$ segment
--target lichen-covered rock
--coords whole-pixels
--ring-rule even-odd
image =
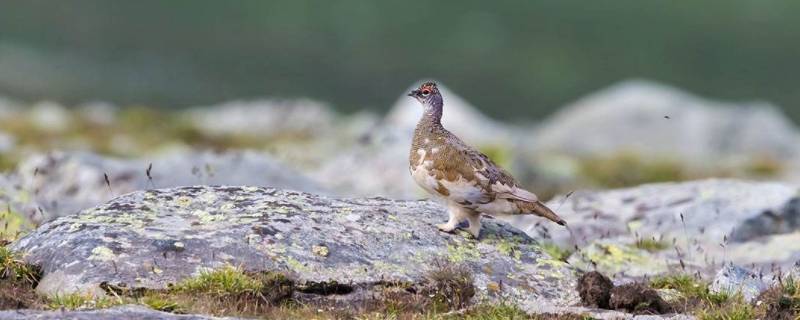
[[[726,261],[743,265],[758,264],[766,267],[773,263],[789,266],[798,258],[792,249],[798,234],[793,232],[800,223],[798,212],[798,188],[787,184],[730,180],[704,180],[691,182],[654,184],[616,190],[592,192],[588,191],[576,192],[567,198],[558,197],[548,203],[569,223],[572,232],[539,224],[535,217],[519,217],[512,222],[533,237],[548,238],[565,248],[572,248],[577,244],[582,250],[573,256],[571,262],[576,263],[580,260],[586,265],[598,265],[600,271],[610,275],[622,271],[639,275],[651,275],[668,271],[694,272],[696,268],[709,267],[704,273],[714,273]],[[751,254],[758,249],[759,255]]]
[[[485,224],[481,241],[469,240],[461,234],[452,235],[440,232],[433,226],[447,218],[442,207],[429,201],[395,201],[378,198],[366,199],[332,199],[299,192],[257,187],[208,187],[199,186],[134,192],[99,206],[50,222],[13,244],[13,249],[22,253],[28,262],[42,266],[45,274],[36,290],[44,295],[80,291],[102,294],[99,286],[103,283],[131,288],[162,288],[208,269],[218,268],[231,264],[252,271],[266,270],[284,272],[301,284],[328,283],[334,281],[353,290],[370,290],[377,284],[390,282],[415,283],[421,280],[436,260],[463,265],[473,272],[478,299],[499,297],[527,308],[545,304],[571,304],[577,300],[574,290],[575,277],[571,268],[543,253],[536,242],[521,232],[506,225],[490,221]]]
[[[142,306],[132,305],[127,305],[106,309],[69,311],[18,310],[0,311],[0,319],[13,320],[27,320],[31,319],[48,320],[59,320],[63,319],[80,320],[121,320],[125,319],[168,320],[194,320],[233,319],[231,318],[220,318],[198,315],[181,315],[156,311]]]
[[[0,186],[4,190],[0,195],[3,202],[11,203],[16,211],[25,214],[38,224],[100,204],[116,196],[137,190],[199,184],[236,185],[258,185],[320,193],[326,193],[323,189],[309,179],[264,154],[251,151],[230,152],[219,154],[211,152],[182,152],[178,151],[146,159],[121,159],[105,157],[91,153],[68,153],[56,152],[31,156],[20,164],[16,173],[5,180],[11,183]],[[106,174],[108,178],[108,185],[105,179]]]

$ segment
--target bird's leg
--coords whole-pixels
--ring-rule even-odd
[[[450,233],[456,229],[458,225],[464,218],[460,209],[455,207],[451,205],[448,209],[449,219],[447,223],[437,225],[437,228],[441,231]]]
[[[475,239],[479,239],[480,232],[481,228],[481,213],[473,211],[467,215],[467,219],[469,223],[467,230]]]

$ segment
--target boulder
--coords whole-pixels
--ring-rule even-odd
[[[418,283],[431,270],[432,262],[440,261],[465,267],[473,273],[477,299],[499,299],[533,310],[543,305],[570,305],[578,301],[574,291],[575,277],[570,267],[542,252],[537,242],[510,226],[489,220],[484,226],[481,241],[469,240],[461,233],[455,235],[439,232],[434,225],[447,219],[444,209],[435,203],[426,201],[398,201],[379,198],[359,199],[334,199],[300,192],[258,187],[217,187],[198,186],[140,191],[124,195],[102,205],[49,222],[13,244],[12,249],[22,253],[25,261],[43,267],[44,276],[36,289],[43,295],[84,292],[102,295],[101,284],[121,287],[161,289],[206,270],[232,265],[251,271],[282,271],[298,283],[307,285],[336,283],[341,292],[369,292],[381,283]]]
[[[675,157],[690,163],[701,164],[712,159],[728,158],[734,155],[766,157],[779,160],[793,159],[799,154],[798,141],[800,135],[792,122],[775,107],[762,102],[748,103],[729,103],[707,100],[669,86],[648,81],[632,80],[623,82],[583,98],[563,108],[536,131],[537,147],[543,150],[557,151],[580,156],[627,152],[633,152],[654,157]]]
[[[26,214],[38,223],[44,222],[100,204],[118,195],[138,190],[198,184],[237,185],[258,185],[292,189],[311,192],[324,193],[323,189],[309,179],[285,166],[267,155],[252,151],[240,151],[217,154],[212,152],[174,152],[146,159],[121,159],[80,152],[70,153],[55,152],[32,156],[21,162],[16,173],[6,179],[5,192],[0,197],[11,203],[18,212]],[[109,185],[104,180],[108,175]]]

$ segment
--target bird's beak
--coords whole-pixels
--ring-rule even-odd
[[[406,95],[413,97],[417,96],[419,92],[419,90],[414,90],[409,93]]]

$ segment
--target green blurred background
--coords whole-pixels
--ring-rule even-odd
[[[178,107],[211,104],[230,99],[268,96],[309,97],[325,101],[346,112],[366,108],[385,111],[411,82],[427,77],[438,79],[492,116],[506,119],[542,116],[587,93],[630,77],[654,79],[710,97],[735,100],[767,100],[779,105],[796,120],[800,120],[800,75],[800,1],[639,1],[508,1],[500,2],[445,0],[421,2],[390,1],[26,1],[0,2],[0,93],[23,99],[49,98],[68,103],[103,99],[123,105]]]

